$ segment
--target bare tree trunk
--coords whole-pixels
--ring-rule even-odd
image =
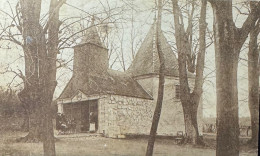
[[[47,97],[45,98],[48,98],[44,104],[45,104],[45,108],[46,114],[44,115],[43,122],[43,126],[44,136],[43,143],[44,155],[47,156],[54,156],[56,155],[55,148],[55,142],[53,126],[52,118],[53,116],[52,112],[50,111],[51,109],[52,95],[49,94],[49,97],[47,93],[46,95]]]
[[[203,75],[205,64],[206,43],[206,31],[207,25],[206,20],[207,0],[201,0],[201,7],[199,23],[199,52],[197,55],[196,74],[194,88],[193,92],[191,95],[191,99],[193,104],[191,113],[193,122],[193,126],[195,130],[196,135],[195,142],[197,144],[204,145],[203,141],[200,137],[199,134],[197,118],[198,107],[200,103],[203,91],[203,87],[204,79]]]
[[[28,132],[29,130],[29,110],[26,103],[25,102],[21,102],[21,99],[19,99],[24,110],[24,111],[23,115],[24,113],[23,119],[24,117],[23,123],[21,127],[22,131]],[[19,94],[18,97],[19,98]]]
[[[52,119],[53,115],[51,109],[51,105],[55,88],[57,84],[56,79],[56,62],[58,51],[59,38],[58,33],[61,22],[59,20],[59,12],[60,8],[65,1],[66,0],[51,0],[49,11],[49,19],[44,27],[40,25],[41,0],[20,0],[22,19],[21,28],[22,26],[22,35],[25,42],[23,48],[25,56],[25,66],[24,89],[19,93],[19,97],[22,102],[26,103],[29,111],[29,133],[23,140],[31,142],[39,141],[43,141],[44,156],[55,156],[55,144]],[[48,34],[48,38],[46,40],[46,33]]]
[[[39,22],[41,7],[41,1],[35,1],[37,0],[30,1],[20,1],[21,11],[22,17],[23,15],[23,20],[21,24],[22,28],[22,32],[23,38],[25,42],[23,47],[25,59],[25,71],[24,88],[19,94],[19,99],[28,106],[29,114],[29,134],[24,138],[19,141],[33,142],[37,142],[41,140],[41,129],[36,126],[40,125],[41,114],[40,109],[35,109],[39,107],[37,102],[39,93],[37,93],[38,87],[38,60],[38,53],[44,49],[37,48],[37,46],[42,41],[41,26],[40,27]]]
[[[29,114],[28,116],[26,112],[24,115],[23,125],[22,123],[21,129],[22,131],[27,132],[29,131]]]
[[[50,7],[50,13],[48,29],[48,37],[49,41],[47,43],[47,51],[48,49],[47,57],[45,56],[43,61],[40,67],[40,69],[42,68],[40,75],[41,81],[43,85],[42,93],[44,96],[42,100],[43,101],[44,109],[45,107],[44,112],[46,112],[43,119],[44,119],[43,125],[44,133],[43,147],[45,156],[54,156],[56,155],[55,148],[55,143],[53,127],[53,121],[52,123],[53,115],[51,110],[51,106],[54,92],[57,84],[56,79],[56,60],[58,52],[59,36],[58,37],[59,32],[59,28],[61,24],[61,22],[59,19],[59,10],[61,6],[65,1],[63,0],[51,0]]]
[[[259,122],[259,90],[258,92],[259,86],[259,59],[258,61],[259,55],[260,50],[259,52],[257,41],[260,29],[259,26],[259,20],[258,23],[255,27],[250,33],[249,49],[248,56],[248,82],[249,86],[248,87],[249,93],[248,97],[249,101],[248,101],[251,117],[251,124],[252,134],[251,139],[250,141],[253,146],[257,147],[258,145]]]
[[[216,156],[234,156],[239,155],[239,134],[238,111],[237,86],[237,63],[240,47],[237,51],[236,45],[234,44],[235,38],[234,25],[231,12],[232,8],[232,4],[231,0],[226,2],[215,6],[213,6],[215,20],[214,27],[215,44],[216,66],[216,79],[217,101],[217,145]]]
[[[191,110],[193,110],[189,108],[189,106],[190,108],[189,103],[185,105],[188,107],[183,107],[185,128],[186,137],[185,138],[185,143],[191,143],[195,144],[196,142],[196,131],[194,126],[193,125],[193,116]]]
[[[214,16],[214,28],[216,67],[216,79],[217,101],[217,143],[216,156],[239,156],[239,128],[238,105],[238,99],[237,76],[238,61],[240,50],[248,35],[250,31],[254,26],[260,12],[260,2],[250,2],[252,8],[251,12],[242,27],[243,28],[237,29],[233,21],[232,12],[232,0],[224,1],[215,1],[211,0]]]
[[[182,17],[181,11],[178,5],[178,0],[172,0],[174,17],[175,29],[175,35],[178,54],[179,76],[181,101],[183,109],[186,137],[186,141],[184,141],[188,143],[190,142],[194,144],[203,144],[203,141],[200,139],[199,134],[197,119],[197,112],[200,100],[202,94],[203,78],[203,73],[204,67],[206,46],[205,37],[207,24],[206,23],[206,10],[207,0],[201,0],[201,8],[199,24],[200,24],[199,29],[199,45],[200,47],[197,60],[196,69],[196,73],[194,90],[191,94],[190,91],[189,84],[187,74],[187,68],[195,72],[195,65],[195,61],[191,61],[186,59],[191,59],[191,53],[192,47],[190,46],[192,41],[187,37],[192,35],[192,33],[188,31],[185,32]],[[190,20],[188,27],[191,27],[192,23]],[[194,63],[194,65],[189,65],[190,63]],[[188,68],[187,66],[188,63]]]
[[[156,32],[156,46],[158,53],[160,64],[159,76],[159,80],[158,93],[156,106],[153,117],[151,129],[146,152],[146,156],[151,156],[153,155],[153,151],[156,134],[160,118],[160,117],[162,106],[164,91],[164,84],[165,80],[164,76],[165,68],[165,60],[164,56],[162,52],[161,45],[160,37],[162,32],[161,31],[161,24],[162,4],[162,0],[158,0],[158,14]]]
[[[42,118],[40,118],[40,117],[43,112],[41,111],[43,110],[38,107],[39,108],[31,109],[29,120],[29,131],[28,135],[23,139],[27,139],[24,141],[31,142],[40,142],[42,141],[44,137],[43,134],[42,127],[43,121],[42,123]]]
[[[22,103],[25,103],[27,108],[28,122],[29,129],[28,130],[28,135],[27,135],[24,137],[17,139],[18,142],[41,142],[43,137],[42,136],[42,127],[41,129],[42,122],[41,118],[42,110],[39,106],[37,102],[34,102],[35,95],[33,94],[34,92],[28,90],[26,85],[25,87],[18,95],[19,98]]]

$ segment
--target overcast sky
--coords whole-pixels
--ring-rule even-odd
[[[74,16],[81,16],[86,15],[86,12],[93,14],[99,13],[100,11],[109,6],[113,8],[115,6],[127,5],[127,0],[109,0],[109,5],[108,5],[106,0],[67,0],[68,5],[64,5],[61,11],[61,18],[64,18]],[[216,116],[215,75],[215,67],[214,44],[207,49],[206,60],[206,64],[205,75],[208,75],[208,76],[204,85],[204,93],[203,97],[204,99],[203,104],[204,112],[204,116]],[[153,20],[155,14],[152,10],[154,7],[154,1],[150,0],[136,0],[133,2],[136,6],[135,7],[136,12],[133,14],[135,19],[134,26],[138,35],[138,40],[143,40]],[[241,60],[239,66],[238,78],[239,92],[239,104],[240,108],[239,112],[240,116],[248,116],[249,114],[247,99],[247,66],[247,62]],[[3,71],[7,64],[13,63],[10,65],[14,70],[19,69],[24,70],[23,65],[23,59],[19,59],[22,54],[21,49],[17,48],[12,44],[10,44],[10,49],[5,49],[8,47],[2,47],[0,50],[0,70]],[[58,86],[55,93],[55,97],[57,97],[63,89],[70,78],[72,74],[70,70],[66,69],[59,69],[57,77],[58,77]],[[172,41],[174,36],[168,32],[173,31],[171,26],[174,18],[165,11],[163,17],[162,28],[168,41]],[[124,44],[126,48],[124,51],[127,56],[130,55],[129,40],[130,33],[129,24],[124,25],[125,28],[124,35],[125,33]],[[13,74],[5,74],[0,76],[0,85],[4,86],[11,81],[14,76]],[[208,7],[207,22],[210,29],[212,30],[212,12],[211,7],[209,4]],[[10,12],[9,5],[6,0],[0,0],[0,9]],[[62,55],[58,56],[64,59],[73,57],[73,50],[68,50],[62,53]],[[43,15],[48,12],[48,4],[49,0],[43,0]],[[244,18],[243,16],[239,16],[239,18],[235,18],[236,20],[236,25],[240,27],[243,22]],[[247,59],[247,50],[241,51],[241,57]],[[117,70],[121,68],[119,62],[112,67]],[[12,6],[15,6],[17,0],[8,0]],[[3,22],[6,17],[0,14],[0,22]],[[19,78],[14,80],[16,84],[20,82]],[[132,61],[129,60],[128,59],[128,67]],[[130,15],[129,12],[122,16]],[[210,75],[207,74],[211,73]]]

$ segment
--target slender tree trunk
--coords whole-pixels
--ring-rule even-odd
[[[165,80],[164,76],[165,68],[165,59],[163,53],[162,53],[160,37],[161,39],[161,24],[162,0],[158,0],[158,14],[156,32],[156,46],[158,53],[160,63],[159,80],[158,93],[156,106],[153,117],[151,129],[146,152],[146,156],[151,156],[153,155],[153,151],[155,139],[161,112],[163,99],[164,91],[164,84]]]
[[[52,96],[53,95],[49,96],[46,94],[47,97],[45,98],[48,98],[45,103],[44,102],[46,114],[44,116],[43,121],[43,125],[44,137],[43,142],[44,156],[54,156],[56,155],[55,148],[55,142],[53,126],[52,118],[53,116],[52,112],[50,111],[51,109]]]
[[[198,123],[197,119],[197,115],[198,109],[200,102],[202,99],[203,87],[204,79],[203,75],[204,71],[205,63],[206,43],[206,31],[207,25],[206,21],[207,5],[207,0],[201,0],[201,7],[199,23],[199,52],[197,55],[196,73],[195,80],[194,89],[191,95],[191,100],[193,104],[192,105],[192,109],[191,113],[193,122],[192,121],[195,131],[196,135],[195,142],[197,144],[204,145],[204,143],[200,136],[199,135]]]
[[[251,115],[251,124],[252,134],[251,139],[250,141],[253,146],[257,147],[258,145],[259,122],[259,90],[258,92],[259,86],[259,51],[257,42],[258,36],[260,30],[259,25],[259,21],[255,28],[250,33],[249,49],[248,56],[248,90],[249,92],[248,97],[249,101],[248,101],[250,113]]]
[[[51,0],[50,7],[49,27],[48,32],[48,36],[49,42],[47,43],[47,47],[48,53],[46,58],[42,63],[40,67],[42,72],[41,78],[44,85],[43,88],[43,95],[45,96],[42,101],[45,109],[44,109],[46,113],[44,116],[44,135],[45,137],[43,143],[44,155],[47,156],[54,156],[56,155],[55,148],[55,143],[53,127],[53,121],[52,123],[53,115],[51,110],[51,106],[54,92],[57,84],[56,79],[56,60],[58,52],[59,36],[58,37],[59,28],[61,23],[59,19],[59,10],[61,6],[65,1],[63,0],[57,1],[59,0]]]
[[[45,85],[42,88],[42,94],[43,96],[41,100],[43,108],[43,112],[45,112],[45,114],[43,116],[43,124],[42,128],[43,132],[44,139],[43,137],[43,142],[44,156],[54,156],[56,155],[55,148],[55,140],[54,135],[53,124],[52,120],[54,116],[53,112],[51,111],[51,107],[53,96],[54,91],[57,83],[56,80],[56,66],[53,66],[53,62],[57,63],[55,61],[49,62],[51,61],[46,61],[45,65],[50,67],[45,69],[46,73],[45,72],[46,76],[44,77],[42,77]]]

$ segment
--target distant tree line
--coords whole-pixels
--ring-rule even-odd
[[[24,109],[23,109],[16,93],[17,92],[11,89],[4,90],[3,88],[0,88],[0,116],[6,118],[6,117],[21,116],[24,114]]]

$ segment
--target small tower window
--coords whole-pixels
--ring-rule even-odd
[[[180,85],[175,85],[175,97],[176,99],[180,99]]]

